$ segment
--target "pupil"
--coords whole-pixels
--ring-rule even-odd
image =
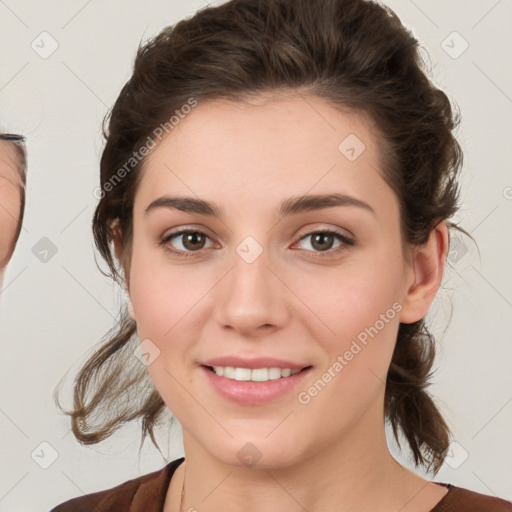
[[[185,246],[191,245],[191,247],[187,247],[187,248],[192,249],[198,249],[196,237],[197,238],[201,238],[200,234],[196,232],[192,233],[187,233],[185,237]]]
[[[319,248],[322,249],[326,249],[330,248],[330,245],[332,245],[332,240],[333,236],[328,234],[318,234],[314,236],[314,240],[313,243],[314,245],[318,245],[316,240],[320,239]],[[330,239],[331,243],[327,243],[327,248],[325,245],[325,239]]]

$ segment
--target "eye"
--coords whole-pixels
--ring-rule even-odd
[[[207,234],[200,230],[190,228],[177,231],[169,234],[160,240],[159,245],[164,246],[165,250],[179,257],[192,257],[203,249],[207,240],[211,240]],[[308,251],[316,253],[314,257],[325,257],[345,251],[351,246],[355,245],[355,242],[342,233],[334,230],[318,230],[309,233],[301,237],[299,242],[311,238],[310,246],[314,249]],[[179,240],[181,247],[175,249],[170,242],[175,238]],[[340,244],[333,249],[333,244],[337,239]]]
[[[194,256],[193,252],[198,252],[205,247],[205,240],[211,238],[205,233],[196,229],[185,229],[170,234],[161,239],[159,243],[169,252],[180,257],[185,257]],[[170,241],[175,238],[180,239],[180,244],[183,248],[178,247],[178,250],[171,248]]]
[[[309,245],[313,248],[313,252],[316,252],[315,257],[325,257],[345,251],[351,246],[355,245],[355,242],[342,233],[334,230],[317,230],[309,233],[301,237],[299,242],[311,238]],[[336,240],[340,241],[339,245],[333,248],[333,245]],[[324,255],[323,253],[329,253]]]

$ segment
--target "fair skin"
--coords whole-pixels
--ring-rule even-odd
[[[16,243],[16,235],[20,214],[20,208],[21,204],[20,191],[21,181],[17,167],[16,154],[11,143],[4,141],[0,141],[0,288],[2,281],[4,271],[14,251]]]
[[[184,510],[270,512],[336,510],[340,512],[429,512],[448,491],[400,465],[391,455],[386,442],[383,411],[385,384],[400,322],[409,323],[424,318],[441,283],[449,236],[444,221],[434,229],[427,244],[418,249],[412,261],[404,261],[400,243],[398,202],[394,193],[381,176],[375,136],[369,120],[358,114],[342,114],[324,100],[290,94],[261,101],[241,102],[213,101],[201,103],[149,154],[135,198],[133,246],[125,270],[140,340],[150,339],[161,353],[146,369],[163,399],[183,428],[186,473]],[[221,396],[209,385],[199,364],[206,359],[227,354],[242,357],[270,356],[314,366],[301,388],[274,402],[256,406],[240,405]],[[373,326],[397,302],[402,308],[308,404],[299,403],[297,396],[317,381],[367,326]],[[285,199],[306,194],[335,193],[350,195],[369,204],[374,211],[356,206],[337,206],[292,214],[279,219],[279,207]],[[165,195],[193,196],[217,204],[226,214],[223,219],[162,207],[144,213],[150,203]],[[173,476],[165,502],[164,512],[178,512],[185,465],[181,465]],[[158,241],[181,228],[194,228],[206,234],[203,244],[179,235],[165,243],[169,248],[191,254],[188,259],[170,254]],[[356,242],[335,253],[343,243],[335,237],[324,251],[309,234],[335,229]],[[337,148],[348,134],[356,134],[367,149],[351,162]],[[254,238],[262,249],[260,257],[248,264],[235,250],[248,235]],[[250,441],[262,455],[254,467],[245,466],[236,454]],[[114,240],[117,258],[121,258],[122,237],[117,229]]]

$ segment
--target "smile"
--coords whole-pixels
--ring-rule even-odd
[[[202,365],[201,369],[212,387],[221,397],[245,405],[262,405],[279,399],[290,393],[312,371],[313,367],[309,366],[301,370],[285,368],[257,368],[213,367]],[[224,374],[220,376],[217,371]]]
[[[294,375],[300,371],[302,371],[297,369],[293,370],[289,368],[284,368],[284,369],[276,367],[264,368],[258,368],[250,369],[250,368],[214,366],[215,367],[210,367],[217,375],[226,377],[226,378],[239,381],[245,381],[264,382],[270,380],[274,380]]]

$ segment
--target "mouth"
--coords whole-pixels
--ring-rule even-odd
[[[276,367],[258,368],[243,368],[216,366],[200,365],[209,371],[221,377],[242,382],[246,381],[259,382],[266,382],[270,380],[276,380],[290,377],[309,369],[312,368],[312,364],[301,369],[281,368]]]
[[[313,365],[294,370],[293,375],[291,369],[271,368],[256,368],[252,369],[246,368],[221,367],[223,375],[218,375],[219,368],[205,365],[200,366],[207,382],[220,397],[240,405],[253,406],[267,404],[287,397],[313,370]]]

